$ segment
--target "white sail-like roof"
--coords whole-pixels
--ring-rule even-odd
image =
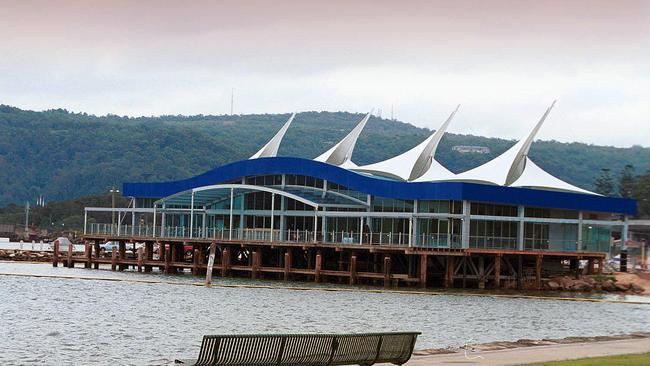
[[[482,165],[457,175],[455,179],[466,181],[473,181],[489,183],[500,185],[508,185],[515,181],[523,171],[525,165],[525,161],[535,136],[555,103],[555,101],[545,112],[526,139],[520,141],[499,156],[488,162]]]
[[[272,139],[266,144],[257,152],[252,156],[248,159],[253,159],[265,157],[273,157],[277,156],[278,149],[286,132],[296,115],[296,113],[294,112]]]
[[[358,167],[356,171],[407,181],[420,181],[423,176],[428,175],[448,178],[453,176],[454,174],[437,162],[434,157],[437,147],[453,117],[460,107],[458,106],[450,115],[440,128],[433,133],[425,140],[411,149],[399,155],[389,159],[375,163]]]
[[[335,145],[324,153],[314,159],[314,160],[344,167],[350,169],[358,166],[351,161],[353,151],[357,140],[359,136],[369,119],[371,115],[369,112],[357,125],[351,132]]]
[[[524,171],[516,181],[509,186],[514,187],[522,187],[531,188],[554,189],[566,191],[571,191],[589,194],[596,194],[565,182],[545,171],[533,162],[530,158],[526,157],[525,167]]]
[[[593,193],[577,187],[576,187],[557,178],[548,173],[535,164],[528,156],[530,148],[535,137],[554,105],[555,100],[545,112],[528,136],[494,159],[480,166],[456,175],[455,180],[484,183],[488,183],[505,186],[528,187],[556,190],[569,191],[584,193]]]

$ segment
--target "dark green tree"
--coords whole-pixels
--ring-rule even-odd
[[[633,192],[635,184],[636,177],[635,176],[635,169],[633,165],[627,164],[622,170],[620,175],[618,187],[619,189],[619,194],[621,197],[628,198],[632,197]]]
[[[610,169],[606,168],[603,168],[599,177],[595,180],[596,193],[606,196],[610,196],[614,191],[614,182],[612,177],[610,173]]]
[[[650,216],[650,172],[647,172],[638,178],[634,186],[633,191],[633,196],[637,201],[637,217],[646,217]]]

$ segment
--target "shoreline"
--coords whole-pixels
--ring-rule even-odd
[[[406,365],[415,366],[465,364],[500,366],[508,366],[523,365],[534,363],[584,359],[596,357],[646,353],[650,352],[650,333],[641,332],[622,335],[589,337],[569,337],[561,339],[529,340],[520,340],[512,342],[493,342],[475,345],[469,345],[463,348],[416,350]]]
[[[604,336],[573,336],[562,338],[546,338],[537,340],[529,339],[521,339],[514,341],[498,341],[476,344],[469,344],[463,347],[431,348],[426,349],[414,350],[413,356],[421,356],[445,354],[453,354],[465,351],[477,351],[481,352],[488,351],[496,351],[545,346],[577,344],[593,343],[615,341],[639,339],[650,339],[650,332],[632,332],[632,333]]]

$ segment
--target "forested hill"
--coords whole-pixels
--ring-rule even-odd
[[[195,116],[172,116],[129,118],[112,115],[100,117],[69,112],[62,109],[36,112],[0,105],[0,207],[12,203],[22,203],[43,194],[47,200],[59,200],[104,192],[112,185],[120,186],[123,181],[159,181],[186,178],[223,164],[249,157],[276,133],[289,115]],[[539,140],[532,146],[531,157],[542,167],[551,173],[576,185],[590,189],[602,168],[610,168],[615,178],[626,164],[634,165],[638,174],[650,169],[650,149],[641,147],[619,148]],[[280,149],[280,155],[313,158],[333,145],[355,125],[363,115],[344,112],[305,112],[298,115],[290,128]],[[360,138],[354,153],[354,162],[364,164],[394,156],[421,142],[431,131],[400,122],[372,117]],[[478,165],[496,156],[512,145],[515,141],[466,135],[448,134],[442,140],[436,158],[453,171],[459,172]],[[476,145],[490,147],[491,154],[461,154],[451,150],[454,145]]]

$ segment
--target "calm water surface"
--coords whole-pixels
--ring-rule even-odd
[[[53,268],[48,264],[27,264],[0,262],[0,273],[14,273],[152,280],[171,282],[158,284],[11,276],[0,275],[0,364],[17,365],[85,364],[90,365],[169,365],[176,358],[190,358],[197,353],[202,335],[228,333],[351,332],[418,330],[423,332],[415,348],[443,347],[503,340],[554,338],[583,335],[602,335],[650,330],[650,305],[576,302],[446,295],[435,296],[412,294],[321,291],[317,289],[302,291],[278,288],[286,283],[253,281],[215,278],[216,283],[231,284],[269,284],[277,288],[237,288],[185,286],[198,280],[187,276],[171,276],[77,269]]]

